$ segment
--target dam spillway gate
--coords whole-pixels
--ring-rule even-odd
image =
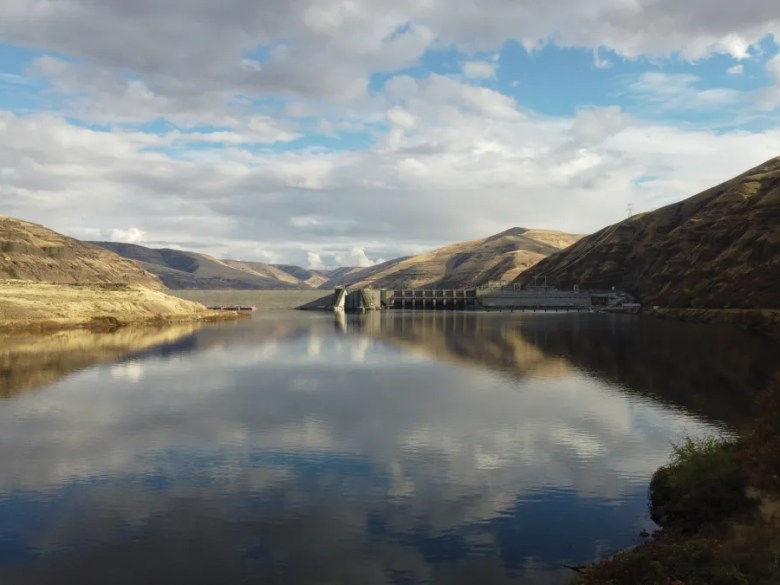
[[[483,287],[462,289],[384,289],[337,287],[333,293],[332,309],[338,311],[361,312],[385,309],[410,310],[466,310],[471,309],[504,310],[565,311],[591,310],[595,307],[618,307],[631,305],[635,299],[626,293],[614,290],[581,290],[578,286],[569,291],[546,286],[540,287],[531,287],[523,289],[516,287]]]
[[[476,289],[381,289],[339,287],[335,289],[333,299],[333,309],[351,312],[358,312],[383,309],[433,310],[462,310],[479,306]]]

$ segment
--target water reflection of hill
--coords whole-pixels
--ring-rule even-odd
[[[53,382],[73,372],[96,364],[110,362],[132,353],[142,351],[154,346],[162,346],[178,342],[191,334],[198,328],[198,324],[178,324],[160,328],[152,327],[127,327],[111,333],[97,333],[85,330],[70,330],[47,334],[10,334],[0,336],[0,398],[7,398],[23,391],[36,388]]]
[[[564,377],[579,370],[625,388],[715,419],[738,423],[749,418],[753,397],[780,367],[776,364],[779,347],[767,340],[727,326],[705,326],[602,314],[483,314],[443,312],[346,317],[342,326],[345,331],[370,335],[439,360],[480,365],[518,377]]]
[[[766,339],[725,325],[699,325],[613,315],[569,315],[569,325],[562,326],[563,320],[553,328],[540,321],[528,321],[522,328],[524,336],[548,356],[562,355],[575,366],[606,380],[716,419],[737,423],[750,420],[754,395],[766,386],[780,367],[777,359],[780,349],[777,344]]]
[[[514,321],[494,319],[487,315],[463,312],[459,313],[432,312],[424,313],[387,315],[371,314],[357,318],[345,317],[345,331],[359,331],[384,340],[412,352],[439,360],[453,363],[481,365],[519,377],[564,377],[571,374],[572,370],[567,361],[559,356],[551,356],[540,350],[537,345],[527,340]]]

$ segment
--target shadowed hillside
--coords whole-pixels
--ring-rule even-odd
[[[244,262],[232,260],[220,260],[205,254],[171,249],[154,249],[132,244],[109,242],[94,242],[94,244],[111,250],[126,258],[134,260],[147,270],[157,275],[168,288],[175,289],[292,289],[311,288],[308,284],[278,267],[257,262]]]
[[[780,308],[780,158],[771,160],[733,179],[681,202],[630,218],[582,239],[572,247],[539,263],[534,272],[546,275],[551,284],[566,287],[576,284],[601,288],[615,286],[638,295],[643,303],[683,307],[728,308]],[[519,276],[517,281],[527,285],[531,276]]]

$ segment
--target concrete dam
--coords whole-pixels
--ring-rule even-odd
[[[560,310],[589,310],[599,307],[636,307],[633,297],[621,291],[581,290],[577,286],[568,292],[544,285],[525,288],[521,288],[516,285],[487,285],[480,287],[461,289],[384,289],[339,287],[335,289],[329,309],[348,312],[362,312],[386,309],[405,310]]]

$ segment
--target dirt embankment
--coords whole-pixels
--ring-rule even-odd
[[[210,311],[200,304],[175,297],[139,285],[121,284],[54,284],[8,280],[0,282],[0,330],[41,330],[85,327],[99,329],[109,329],[132,323],[153,323],[215,320],[236,318],[239,314]]]

